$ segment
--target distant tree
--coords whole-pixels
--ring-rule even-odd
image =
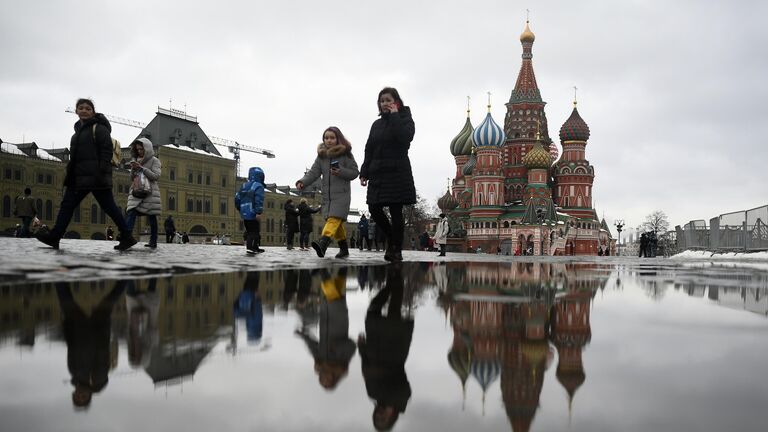
[[[646,216],[646,218],[642,225],[643,230],[647,232],[653,232],[657,234],[662,233],[662,234],[667,232],[669,228],[669,223],[667,215],[662,210],[657,210]]]
[[[427,200],[417,193],[417,200],[416,204],[410,205],[404,207],[404,214],[406,225],[406,240],[416,236],[420,233],[426,230],[429,223],[437,216],[434,211],[428,200]]]

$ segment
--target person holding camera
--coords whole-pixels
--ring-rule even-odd
[[[158,183],[161,173],[161,162],[154,154],[152,142],[146,138],[139,138],[132,143],[130,148],[133,159],[128,163],[131,170],[132,185],[128,193],[126,222],[130,231],[133,231],[137,215],[147,215],[150,227],[150,240],[144,247],[157,248],[158,225],[157,218],[161,211],[161,204],[160,191]]]
[[[397,90],[388,86],[379,92],[378,99],[379,118],[372,125],[365,149],[365,158],[361,167],[360,182],[362,186],[367,186],[367,200],[372,220],[376,222],[377,228],[384,234],[386,243],[385,259],[392,262],[402,261],[402,247],[404,231],[403,205],[416,204],[416,192],[408,152],[415,133],[415,126],[409,107],[405,106]],[[388,206],[391,217],[391,223],[383,209]]]
[[[343,224],[347,217],[349,211],[351,199],[351,191],[350,184],[358,175],[358,167],[351,150],[351,145],[338,128],[333,126],[326,129],[323,134],[323,141],[317,148],[317,156],[312,166],[300,180],[296,182],[296,187],[300,190],[322,177],[321,189],[323,193],[322,215],[326,220],[321,239],[310,243],[319,257],[324,257],[328,246],[332,240],[337,240],[340,250],[335,258],[343,258],[349,256],[349,252],[346,234]]]

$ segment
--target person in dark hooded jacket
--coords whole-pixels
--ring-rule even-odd
[[[88,194],[92,194],[103,210],[115,223],[120,233],[120,242],[114,249],[126,250],[136,243],[120,210],[116,205],[112,191],[112,169],[113,145],[111,137],[111,125],[104,115],[96,112],[92,101],[88,99],[78,99],[76,106],[76,113],[80,119],[74,125],[75,132],[70,141],[70,158],[67,164],[64,182],[65,190],[54,227],[50,231],[38,234],[37,239],[55,249],[59,249],[59,243],[65,232],[78,205]]]
[[[300,250],[305,251],[309,250],[309,238],[313,228],[312,214],[316,213],[320,211],[320,207],[313,209],[307,202],[306,198],[302,198],[298,207],[299,219],[299,230],[300,234],[299,238],[300,246]]]
[[[403,205],[416,204],[416,192],[408,152],[415,133],[415,126],[409,107],[405,106],[397,90],[387,87],[380,91],[378,98],[379,118],[372,125],[365,149],[365,158],[361,168],[360,179],[362,186],[367,186],[367,200],[371,216],[386,238],[387,245],[385,259],[389,261],[402,261],[402,247],[404,231]],[[383,207],[388,207],[391,217],[391,222],[384,212]]]
[[[299,231],[299,212],[292,199],[288,199],[284,204],[286,236],[286,243],[287,249],[292,250],[293,248],[293,241],[295,233]]]

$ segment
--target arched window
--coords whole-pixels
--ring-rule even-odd
[[[90,215],[90,220],[91,224],[98,224],[98,220],[97,205],[92,203]]]
[[[5,196],[3,197],[3,201],[2,216],[5,217],[10,217],[12,212],[11,205],[11,200],[10,196]]]
[[[176,209],[176,203],[175,196],[171,195],[169,195],[168,200],[168,210],[175,211]]]
[[[42,199],[37,199],[35,202],[35,207],[37,211],[37,214],[42,214],[43,212],[43,203]]]
[[[44,218],[47,220],[52,220],[53,216],[53,205],[51,200],[46,200],[45,207],[45,214]]]
[[[78,222],[78,224],[81,220],[80,204],[74,209],[73,214],[73,218],[74,222]]]

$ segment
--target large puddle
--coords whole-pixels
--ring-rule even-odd
[[[706,264],[658,266],[519,262],[511,263],[406,263],[399,265],[177,276],[149,279],[0,286],[0,430],[5,431],[304,431],[427,430],[450,431],[557,431],[679,431],[764,430],[768,391],[768,271]]]

